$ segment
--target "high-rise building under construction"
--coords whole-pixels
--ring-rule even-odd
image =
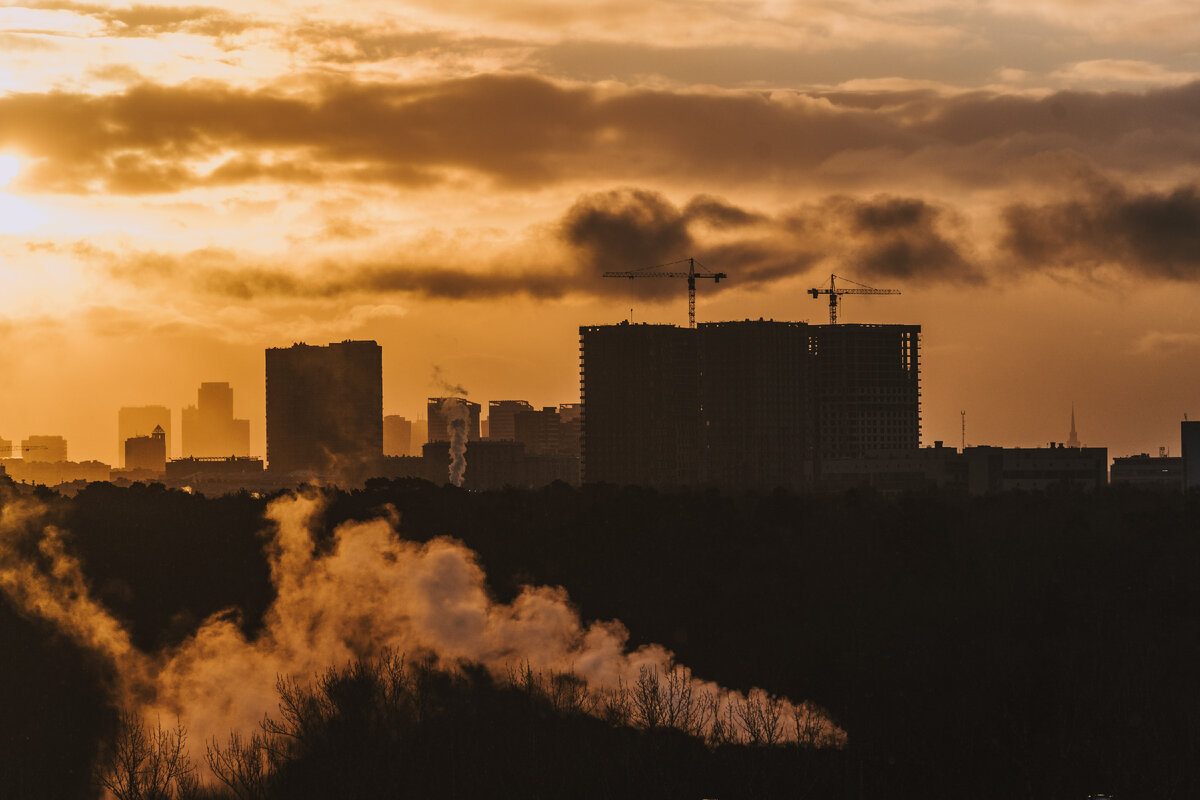
[[[812,326],[812,381],[816,421],[815,457],[819,468],[820,461],[879,456],[920,447],[919,325],[836,324]]]
[[[582,469],[585,481],[665,486],[693,485],[699,480],[700,434],[699,383],[696,330],[671,325],[624,324],[612,326],[581,326]]]
[[[663,325],[590,326],[581,328],[581,383],[584,480],[665,486],[703,484],[732,488],[807,487],[819,476],[822,460],[867,457],[920,447],[919,325],[809,325],[805,323],[747,320],[738,322],[702,323],[696,330]]]
[[[266,423],[268,464],[272,471],[290,472],[300,470],[321,473],[356,472],[382,457],[382,349],[375,341],[344,341],[326,346],[313,346],[301,343],[288,348],[270,348],[266,350]]]

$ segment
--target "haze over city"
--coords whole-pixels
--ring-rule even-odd
[[[63,434],[75,459],[113,460],[115,410],[122,405],[188,405],[200,381],[227,381],[237,388],[237,416],[251,419],[251,452],[263,453],[263,349],[307,340],[374,339],[384,347],[384,411],[419,417],[438,373],[480,399],[524,397],[538,407],[578,399],[578,326],[622,321],[687,322],[683,282],[601,280],[602,271],[632,269],[691,256],[730,278],[698,287],[700,321],[751,318],[824,321],[827,308],[804,293],[835,272],[903,295],[845,299],[843,320],[922,325],[922,441],[958,442],[965,408],[969,442],[1027,446],[1065,439],[1074,400],[1082,439],[1119,455],[1177,446],[1179,420],[1200,393],[1200,377],[1180,365],[1196,355],[1200,213],[1195,145],[1200,104],[1199,10],[1189,2],[1015,2],[947,3],[423,3],[12,4],[0,9],[0,260],[1,435]]]

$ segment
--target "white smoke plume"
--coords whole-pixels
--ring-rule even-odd
[[[466,469],[466,460],[465,455],[468,435],[469,409],[465,400],[459,397],[446,397],[440,404],[441,411],[445,416],[449,441],[449,483],[461,488]]]
[[[152,655],[134,649],[127,631],[90,597],[80,565],[66,553],[56,529],[45,528],[42,548],[43,564],[35,564],[12,545],[13,538],[38,510],[30,501],[10,501],[0,517],[0,586],[26,613],[50,619],[80,644],[107,657],[116,670],[118,701],[150,720],[179,720],[186,729],[198,764],[206,742],[226,740],[231,732],[252,735],[264,717],[277,711],[276,677],[292,675],[303,681],[327,668],[391,651],[432,656],[447,666],[464,661],[480,663],[502,680],[525,664],[539,670],[572,672],[597,691],[636,686],[650,672],[685,682],[687,691],[712,697],[714,716],[731,718],[750,706],[766,707],[781,720],[780,739],[841,746],[846,735],[813,707],[772,698],[755,689],[747,696],[699,680],[674,664],[672,654],[657,644],[627,651],[627,630],[617,621],[582,623],[562,587],[526,587],[512,603],[498,604],[489,597],[476,555],[460,543],[443,537],[421,544],[398,538],[395,517],[344,523],[335,530],[330,551],[316,556],[313,530],[323,509],[320,496],[289,496],[272,502],[265,513],[273,529],[267,553],[277,598],[265,615],[262,632],[248,640],[229,614],[215,615],[180,646]]]

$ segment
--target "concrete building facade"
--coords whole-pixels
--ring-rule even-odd
[[[466,409],[465,423],[468,441],[479,441],[481,437],[481,405],[463,398],[455,397],[432,397],[427,399],[428,441],[433,442],[450,441],[451,437],[449,426],[452,419],[451,409],[458,408]]]
[[[531,404],[523,400],[494,400],[489,402],[487,439],[499,441],[503,440],[516,441],[516,417],[520,412],[535,410]]]
[[[164,472],[167,459],[165,440],[165,431],[157,426],[149,436],[135,436],[126,440],[124,450],[124,468],[128,470],[146,470],[158,473]]]
[[[631,324],[580,327],[582,428],[582,474],[584,482],[605,482],[668,487],[694,485],[700,477],[700,381],[695,330],[667,325]]]
[[[382,458],[382,351],[375,341],[347,341],[321,346],[296,344],[289,348],[266,349],[266,418],[268,467],[273,472],[309,471],[324,474],[359,471]]]
[[[225,457],[236,456],[245,457],[249,456],[250,424],[248,419],[236,419],[233,415],[233,388],[226,382],[204,382],[198,389],[196,405],[184,407],[181,414],[181,449],[183,457]]]
[[[700,484],[743,489],[807,488],[819,480],[822,462],[898,455],[920,448],[919,325],[815,325],[760,320],[701,324],[696,330],[660,325],[589,326],[581,328],[582,479],[663,486]]]
[[[168,457],[174,452],[171,421],[171,412],[168,407],[159,405],[121,407],[118,412],[118,426],[117,463],[119,468],[124,466],[125,440],[137,436],[149,436],[156,427],[161,427],[165,435],[166,452]]]
[[[412,456],[414,451],[413,422],[400,415],[386,415],[383,420],[383,451],[385,456]]]

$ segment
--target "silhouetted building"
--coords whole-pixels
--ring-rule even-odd
[[[816,420],[816,459],[819,463],[826,460],[879,456],[920,447],[919,325],[899,325],[837,324],[812,326],[812,374]]]
[[[564,454],[573,456],[578,459],[581,455],[582,417],[582,403],[564,403],[559,405],[559,415],[563,426],[562,433],[563,439],[562,446]]]
[[[182,456],[210,457],[249,456],[250,422],[246,419],[235,419],[233,415],[233,390],[227,382],[204,382],[199,387],[197,405],[184,407],[181,414]]]
[[[584,480],[638,483],[661,486],[704,483],[731,488],[807,487],[819,473],[822,462],[890,456],[916,451],[920,447],[919,325],[818,325],[760,320],[701,324],[697,329],[627,324],[581,328],[582,455]]]
[[[1110,483],[1114,485],[1125,484],[1146,488],[1176,491],[1182,490],[1184,486],[1184,461],[1182,457],[1161,456],[1153,457],[1148,454],[1141,454],[1114,458],[1110,472]]]
[[[536,488],[558,481],[579,485],[579,460],[572,456],[529,454],[521,442],[502,440],[478,440],[467,443],[465,455],[466,466],[462,488],[476,491],[510,488]],[[426,443],[423,447],[423,464],[420,470],[420,476],[439,484],[445,484],[449,477],[450,454],[448,441]]]
[[[124,451],[124,468],[128,470],[146,470],[161,473],[165,470],[166,460],[165,431],[157,425],[151,435],[132,437],[126,440]]]
[[[954,448],[944,446],[942,441],[936,441],[932,447],[898,451],[881,455],[823,461],[821,465],[821,473],[817,482],[818,488],[827,491],[841,491],[857,487],[869,487],[882,492],[914,491],[929,488],[955,488],[966,489],[968,485],[968,465],[965,457]]]
[[[266,413],[268,466],[274,472],[313,471],[319,473],[358,474],[382,457],[382,358],[380,345],[373,341],[345,341],[324,346],[296,344],[289,348],[266,349]]]
[[[187,457],[169,460],[165,467],[166,478],[176,480],[197,477],[256,475],[263,473],[264,467],[262,459],[253,457],[226,456],[228,457]]]
[[[488,426],[487,439],[517,441],[516,430],[516,415],[521,412],[533,410],[533,405],[523,400],[495,400],[489,402]]]
[[[413,452],[413,422],[400,415],[386,415],[383,420],[383,451],[385,456],[411,456]]]
[[[701,323],[698,328],[699,344],[700,398],[703,427],[703,482],[730,488],[803,488],[811,482],[814,430],[812,391],[811,326],[804,323],[759,320]]]
[[[700,434],[699,376],[695,330],[667,325],[625,324],[581,327],[582,476],[584,481],[659,486],[682,486],[695,484],[699,478]]]
[[[1007,448],[983,446],[966,448],[965,455],[968,467],[968,488],[973,495],[1018,489],[1029,490],[1042,490],[1055,486],[1067,485],[1085,489],[1098,489],[1108,484],[1108,449],[1095,447],[1069,448],[1060,443],[1050,443],[1049,448]]]
[[[64,437],[53,435],[32,435],[22,441],[21,447],[23,459],[27,462],[33,462],[54,463],[67,461],[67,442]]]
[[[458,409],[465,409],[465,423],[468,442],[481,440],[480,425],[481,405],[462,398],[454,397],[430,397],[427,402],[428,426],[428,436],[430,441],[444,441],[449,439],[449,423]]]
[[[110,480],[112,469],[110,465],[96,461],[73,462],[64,460],[53,462],[31,461],[17,458],[0,460],[0,465],[13,481],[30,484],[38,484],[53,487],[77,481],[89,482],[106,481]]]
[[[1200,485],[1200,421],[1190,421],[1185,419],[1181,423],[1180,431],[1181,443],[1181,451],[1183,462],[1183,471],[1184,489],[1190,489]]]
[[[124,444],[127,439],[138,436],[149,436],[157,426],[164,430],[166,451],[168,458],[172,452],[172,440],[171,413],[169,407],[158,405],[149,406],[123,407],[118,410],[118,435],[117,458],[118,466],[124,466]]]

